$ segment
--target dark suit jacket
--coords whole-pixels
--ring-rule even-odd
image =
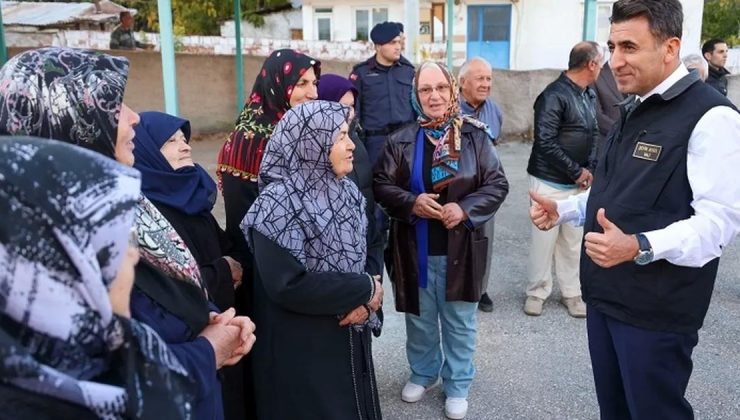
[[[617,85],[611,70],[607,61],[603,67],[598,78],[592,87],[596,93],[597,97],[596,108],[601,141],[603,143],[610,129],[620,116],[619,106],[615,106],[626,97],[618,91]]]

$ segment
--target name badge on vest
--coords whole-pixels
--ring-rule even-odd
[[[662,150],[662,146],[658,145],[651,144],[643,142],[637,142],[637,143],[632,156],[641,159],[657,162]]]

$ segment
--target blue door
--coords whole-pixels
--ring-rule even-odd
[[[510,65],[511,13],[511,5],[495,5],[491,6],[468,6],[468,21],[467,54],[468,59],[479,55],[487,60],[495,68],[508,69]]]

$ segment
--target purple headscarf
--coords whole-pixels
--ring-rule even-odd
[[[318,88],[318,99],[333,102],[338,102],[348,91],[352,92],[356,100],[358,96],[358,92],[350,80],[344,77],[334,74],[325,74],[320,77]]]

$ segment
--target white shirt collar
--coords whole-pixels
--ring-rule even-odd
[[[683,63],[680,63],[677,69],[669,76],[652,90],[643,96],[638,96],[638,101],[643,102],[652,95],[657,94],[661,95],[667,91],[667,90],[684,77],[690,73]]]

